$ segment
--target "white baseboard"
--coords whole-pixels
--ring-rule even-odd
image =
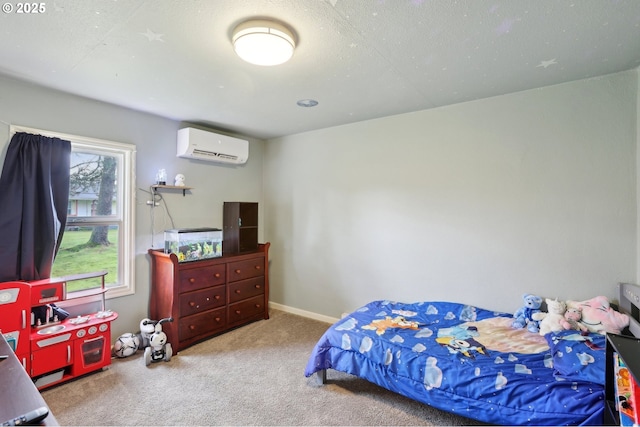
[[[303,310],[272,302],[269,302],[269,307],[282,311],[297,315],[332,324],[338,321],[339,319]]]

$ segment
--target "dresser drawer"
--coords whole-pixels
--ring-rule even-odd
[[[264,256],[242,261],[232,262],[228,263],[228,275],[229,273],[228,281],[231,282],[260,276],[264,276]]]
[[[180,295],[180,316],[182,317],[191,315],[217,307],[224,306],[226,302],[225,286],[222,285],[192,292],[184,293]]]
[[[205,267],[185,269],[180,271],[179,275],[180,285],[180,292],[186,292],[213,286],[220,285],[225,283],[225,264]]]
[[[231,283],[229,285],[229,302],[231,303],[255,296],[262,295],[264,294],[264,276],[249,279]]]
[[[264,296],[262,295],[229,305],[228,314],[228,323],[231,324],[260,315],[264,314],[265,310],[264,303]]]
[[[207,335],[217,330],[220,330],[224,328],[226,324],[225,318],[226,308],[221,308],[182,318],[179,320],[178,335],[180,341],[184,341],[203,335]]]

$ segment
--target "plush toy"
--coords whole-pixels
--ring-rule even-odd
[[[182,174],[178,174],[175,176],[174,185],[177,186],[185,186],[185,176]]]
[[[514,313],[514,319],[512,323],[512,327],[518,329],[526,327],[531,332],[537,333],[539,330],[538,321],[531,318],[534,313],[540,312],[540,307],[542,303],[542,298],[531,294],[524,294],[523,297],[524,305]]]
[[[568,307],[565,312],[563,318],[561,322],[562,327],[566,330],[578,330],[582,332],[587,332],[588,330],[586,326],[581,323],[582,313],[581,308]]]
[[[625,314],[618,312],[611,308],[608,298],[604,296],[598,296],[588,300],[580,302],[574,301],[568,301],[567,306],[573,308],[580,308],[582,311],[582,318],[581,323],[586,326],[589,332],[593,332],[601,334],[610,333],[619,334],[623,329],[629,325],[629,317]]]
[[[547,298],[546,301],[548,312],[541,312],[533,313],[531,317],[534,320],[539,321],[539,335],[545,335],[551,332],[558,332],[564,330],[564,327],[560,324],[564,320],[564,316],[566,309],[566,304],[562,301],[556,299],[554,300]]]

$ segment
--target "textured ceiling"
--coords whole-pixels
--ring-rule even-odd
[[[68,92],[220,130],[264,139],[379,117],[415,111],[637,68],[640,64],[640,1],[632,0],[274,0],[56,0],[43,2],[45,10],[38,14],[17,13],[18,2],[6,2],[0,20],[0,73]],[[299,43],[291,61],[276,67],[262,67],[244,63],[234,54],[230,41],[232,29],[243,20],[256,17],[276,18],[292,27]],[[315,99],[320,103],[314,108],[298,107],[297,100]]]

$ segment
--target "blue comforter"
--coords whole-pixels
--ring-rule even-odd
[[[478,307],[448,302],[423,302],[410,304],[387,301],[374,301],[346,316],[328,329],[315,346],[304,373],[309,376],[321,370],[332,369],[356,375],[390,390],[437,408],[491,424],[516,425],[602,425],[604,406],[604,357],[605,337],[597,334],[582,335],[576,331],[565,331],[544,336],[511,327],[512,314],[489,311]]]

